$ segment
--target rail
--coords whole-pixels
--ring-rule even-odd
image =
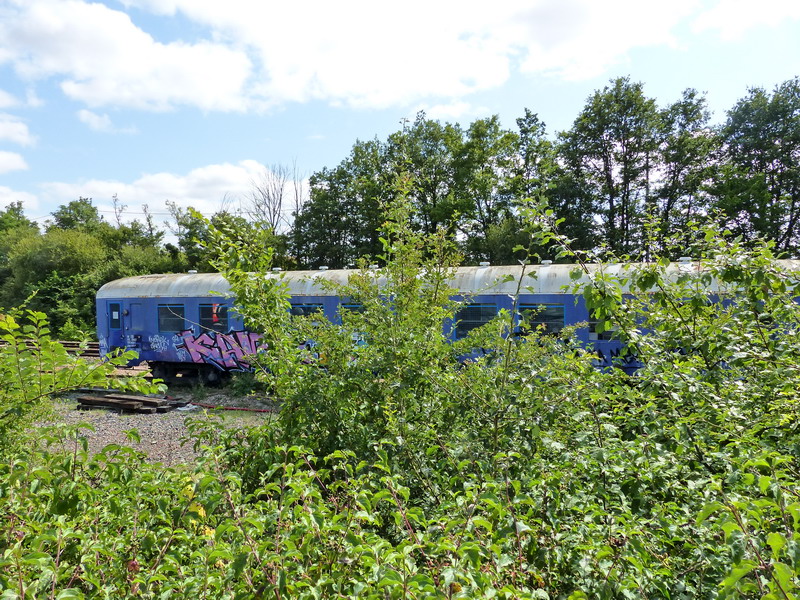
[[[57,341],[71,354],[77,354],[82,357],[87,358],[100,358],[99,342]],[[36,344],[32,341],[26,341],[26,347],[33,348]],[[7,343],[0,343],[0,347],[7,346]]]
[[[79,353],[80,356],[86,358],[99,358],[100,354],[99,347],[99,342],[89,342],[63,341],[58,342],[71,354]]]

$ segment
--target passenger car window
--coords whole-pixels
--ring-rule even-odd
[[[228,332],[228,307],[221,304],[201,304],[199,307],[199,320],[201,329],[208,331],[213,331],[223,333]]]
[[[364,305],[357,303],[342,303],[339,308],[340,314],[344,312],[351,312],[360,313],[364,311]]]
[[[185,324],[185,312],[184,305],[168,304],[168,305],[158,305],[158,318],[159,332],[166,333],[177,333],[186,329]]]
[[[563,328],[565,324],[564,305],[558,304],[519,304],[519,311],[520,315],[525,317],[528,325],[532,329],[540,329],[543,333],[553,335],[558,334]],[[522,331],[523,335],[528,331]]]
[[[323,305],[320,303],[309,303],[307,304],[292,304],[291,306],[290,313],[294,316],[322,316],[323,310]]]
[[[497,307],[493,304],[469,304],[458,311],[455,316],[456,325],[455,336],[456,340],[464,338],[470,331],[487,323],[493,319],[497,313]]]
[[[109,325],[110,329],[117,330],[121,328],[121,307],[120,303],[109,303]]]
[[[598,319],[592,318],[589,322],[589,341],[607,341],[616,339],[616,327],[600,332],[597,331]]]

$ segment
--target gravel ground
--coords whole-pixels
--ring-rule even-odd
[[[190,405],[187,409],[177,409],[166,413],[144,414],[122,414],[108,409],[76,410],[77,400],[66,398],[53,401],[55,417],[51,422],[41,424],[48,425],[90,423],[95,431],[84,430],[90,452],[94,453],[111,443],[129,446],[145,453],[150,462],[173,466],[192,463],[197,457],[188,438],[188,430],[185,422],[188,417],[202,418],[215,411]],[[256,398],[231,398],[221,392],[204,392],[197,402],[213,406],[233,406],[263,410],[275,408],[274,404],[267,400]],[[274,412],[250,412],[226,410],[221,413],[225,427],[239,428],[259,425],[274,417]],[[128,439],[124,431],[136,428],[141,441],[137,443]],[[174,394],[190,400],[187,394]]]

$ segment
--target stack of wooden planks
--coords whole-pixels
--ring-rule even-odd
[[[110,393],[98,394],[78,396],[77,399],[80,404],[76,407],[80,410],[88,410],[98,408],[114,409],[120,412],[130,412],[142,414],[148,414],[168,412],[176,408],[185,406],[189,403],[179,398],[153,397]]]

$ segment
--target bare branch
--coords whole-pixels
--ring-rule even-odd
[[[274,231],[278,231],[284,221],[283,214],[283,207],[290,175],[290,170],[287,166],[276,164],[264,169],[258,180],[251,180],[251,190],[249,198],[249,204],[245,210],[251,220],[267,224]]]

